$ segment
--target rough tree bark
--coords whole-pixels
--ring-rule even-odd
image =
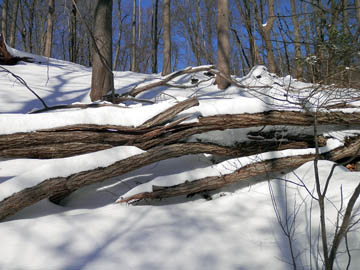
[[[177,114],[186,109],[198,105],[198,101],[194,98],[179,103],[161,113],[138,127],[128,127],[108,125],[76,125],[56,128],[34,132],[0,135],[0,157],[18,157],[49,158],[64,157],[101,150],[122,145],[133,145],[146,150],[162,145],[168,145],[180,142],[193,135],[216,130],[244,128],[270,125],[275,126],[311,126],[313,122],[313,116],[301,112],[281,111],[270,111],[265,113],[232,115],[221,115],[202,117],[195,123],[181,124],[187,117],[174,118]],[[251,154],[255,152],[278,150],[288,148],[313,147],[313,142],[311,137],[305,135],[296,137],[286,136],[280,140],[270,133],[258,133],[248,132],[248,142],[232,147],[233,154],[238,156]],[[360,113],[354,113],[350,114],[339,112],[332,113],[318,113],[317,118],[319,125],[341,125],[345,127],[349,124],[360,125]],[[319,137],[318,145],[324,145],[325,139]],[[267,138],[264,142],[257,141],[258,137]],[[73,148],[65,148],[69,145]]]
[[[77,60],[77,48],[76,50],[77,42],[77,15],[76,4],[77,0],[74,0],[75,3],[72,4],[71,13],[70,17],[71,17],[70,27],[70,31],[69,49],[69,55],[70,61],[75,63]]]
[[[95,42],[94,46],[98,48],[93,50],[92,68],[92,72],[91,91],[90,96],[92,101],[102,100],[104,95],[113,90],[114,84],[112,69],[112,10],[113,0],[98,0],[95,11],[95,15],[94,34]]]
[[[218,0],[218,12],[217,25],[218,47],[217,51],[218,63],[218,67],[219,71],[225,75],[225,76],[230,77],[230,54],[229,31],[229,15],[228,0]],[[219,89],[224,90],[230,85],[229,81],[224,79],[223,77],[216,75],[216,82]]]
[[[87,185],[103,181],[112,177],[115,177],[150,164],[166,159],[178,157],[185,155],[203,153],[217,153],[210,147],[197,147],[193,144],[186,145],[180,144],[173,144],[153,148],[144,153],[133,156],[129,158],[118,161],[107,167],[103,167],[77,173],[64,177],[60,177],[47,179],[36,185],[13,194],[0,202],[0,221],[26,207],[46,198],[67,194]],[[158,189],[155,193],[146,193],[134,196],[120,201],[126,202],[135,201],[147,198],[159,198],[157,191],[168,191],[160,195],[164,197],[169,197],[206,191],[217,189],[252,176],[259,175],[277,170],[286,169],[298,166],[306,162],[314,159],[315,155],[305,155],[292,157],[285,159],[278,159],[254,163],[244,167],[230,174],[217,177],[209,177],[195,181],[182,184],[178,186]],[[354,155],[357,153],[360,146],[360,139],[358,138],[348,146],[340,147],[326,154],[326,158],[330,160],[335,160]]]
[[[19,5],[20,0],[15,0],[13,5],[13,9],[12,16],[13,16],[10,27],[10,34],[9,32],[10,37],[9,39],[9,43],[12,48],[15,48],[16,44],[16,33],[17,21]]]
[[[171,24],[170,15],[170,0],[164,0],[163,3],[163,29],[164,27],[163,34],[163,40],[164,44],[163,53],[163,63],[162,74],[163,76],[167,75],[172,72],[171,71],[171,31],[170,22]]]
[[[54,18],[55,6],[54,4],[55,0],[49,0],[48,9],[48,17],[46,35],[46,41],[45,45],[44,56],[49,57],[51,57],[52,42],[53,36],[53,26]]]
[[[297,136],[296,139],[288,137],[279,143],[278,138],[271,143],[258,143],[254,142],[230,147],[226,147],[208,143],[190,143],[185,141],[189,136],[215,130],[220,130],[269,125],[313,126],[313,115],[297,111],[270,111],[261,113],[234,115],[219,115],[200,117],[197,122],[181,124],[189,116],[179,117],[178,113],[198,104],[197,98],[193,98],[179,103],[148,120],[139,127],[129,127],[105,125],[79,125],[54,128],[35,132],[4,135],[0,136],[0,154],[28,155],[24,149],[32,149],[37,153],[45,153],[54,146],[55,154],[58,150],[65,153],[73,149],[73,154],[78,154],[82,146],[89,151],[104,149],[116,145],[132,145],[147,151],[145,152],[116,162],[107,167],[78,172],[68,176],[45,179],[40,183],[11,195],[0,202],[0,220],[15,213],[23,208],[46,198],[54,197],[59,198],[84,186],[123,174],[161,160],[192,154],[207,153],[222,156],[231,156],[236,157],[289,148],[308,147],[313,147],[309,138]],[[129,202],[147,198],[167,197],[213,190],[249,177],[279,170],[292,168],[314,159],[315,155],[306,155],[258,162],[244,167],[233,173],[219,177],[211,177],[169,188],[155,187],[154,192],[137,195],[123,200]],[[340,125],[344,126],[360,124],[360,113],[320,112],[316,114],[318,125]],[[357,155],[360,144],[360,137],[346,142],[344,146],[323,154],[323,158],[331,160],[337,160],[345,157]],[[247,134],[250,136],[271,138],[271,133],[260,132]],[[324,145],[327,141],[319,137],[320,145]]]
[[[152,46],[152,73],[157,73],[158,67],[157,61],[158,53],[158,7],[159,1],[157,0],[153,0],[152,15],[152,26],[151,30]]]
[[[147,199],[158,199],[169,198],[184,195],[191,195],[202,192],[207,192],[219,189],[226,186],[248,179],[252,177],[281,171],[294,169],[309,161],[315,160],[316,154],[308,154],[268,160],[258,162],[247,165],[231,173],[225,175],[208,177],[172,186],[153,186],[153,191],[133,195],[126,198],[122,198],[117,201],[119,203],[133,203]],[[334,161],[342,159],[346,157],[351,157],[358,154],[360,146],[360,138],[358,138],[348,146],[339,147],[327,153],[323,154],[322,158]]]
[[[7,40],[7,21],[8,17],[7,13],[8,9],[8,0],[3,0],[2,3],[1,7],[2,7],[1,25],[1,32],[5,41]]]

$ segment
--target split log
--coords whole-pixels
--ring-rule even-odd
[[[226,175],[207,177],[189,182],[190,181],[185,181],[184,183],[172,186],[154,186],[152,192],[139,193],[128,197],[119,199],[117,203],[134,203],[145,200],[163,199],[168,198],[185,195],[189,195],[217,190],[226,186],[257,176],[265,175],[269,173],[278,172],[284,170],[291,170],[296,168],[307,162],[315,159],[316,154],[308,154],[267,160],[254,163],[244,166],[233,172]],[[360,138],[357,138],[348,146],[339,147],[319,157],[321,158],[336,161],[348,157],[359,156],[360,142]]]

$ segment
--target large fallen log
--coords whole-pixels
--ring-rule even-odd
[[[93,152],[112,148],[117,145],[118,142],[110,141],[97,142],[95,141],[91,142],[91,139],[87,138],[83,142],[77,141],[36,145],[26,146],[19,145],[13,148],[0,151],[0,156],[8,158],[33,158],[44,159],[61,158]],[[278,151],[288,149],[298,149],[311,148],[315,147],[314,140],[304,141],[299,140],[295,141],[287,141],[285,137],[283,141],[250,141],[236,144],[236,146],[228,147],[221,147],[220,145],[212,144],[222,150],[215,154],[224,157],[241,157],[269,151]],[[326,139],[321,136],[318,139],[319,146],[326,146]],[[38,137],[35,139],[39,139],[42,137]],[[192,144],[190,143],[182,143],[185,144]]]
[[[78,148],[74,148],[73,154],[69,148],[67,152],[59,151],[59,155],[51,154],[51,157],[58,157],[71,156],[83,153],[93,152],[113,146],[128,145],[133,145],[145,150],[161,145],[165,145],[185,141],[190,136],[216,130],[221,130],[262,126],[278,125],[295,126],[312,126],[314,121],[313,116],[303,112],[297,111],[270,111],[261,113],[247,114],[221,115],[202,117],[198,119],[198,122],[188,123],[181,123],[187,118],[182,118],[174,120],[178,113],[188,108],[198,104],[197,99],[192,99],[179,103],[149,120],[139,127],[128,127],[109,125],[75,125],[42,130],[34,132],[0,135],[0,157],[45,157],[48,151],[54,153],[56,152],[56,145],[61,148],[61,144],[65,144],[70,142],[96,145],[100,146],[92,148],[83,146],[80,152]],[[329,112],[325,113],[317,113],[318,125],[333,125],[342,126],[345,130],[350,126],[360,125],[360,113]],[[284,137],[284,142],[300,142],[305,140],[300,135],[298,140],[291,138]],[[33,147],[34,150],[33,155],[28,155]],[[53,151],[48,150],[51,146]]]
[[[22,190],[0,201],[0,221],[24,208],[33,204],[43,199],[68,194],[84,186],[109,179],[159,161],[191,154],[207,153],[212,154],[224,154],[229,152],[223,147],[210,144],[190,143],[188,144],[175,144],[156,147],[144,153],[140,154],[118,161],[107,167],[102,167],[87,171],[72,174],[66,177],[59,177],[47,179],[34,186]],[[161,193],[165,197],[175,196],[188,193],[195,193],[207,190],[217,189],[221,187],[241,180],[251,176],[260,175],[268,172],[297,167],[306,162],[314,159],[316,155],[305,155],[279,159],[269,160],[248,165],[229,175],[215,178],[207,178],[196,181],[190,182],[190,186],[185,185],[166,189],[169,195]],[[326,157],[331,160],[336,160],[356,155],[360,146],[360,138],[356,138],[349,146],[340,147],[327,153]],[[123,199],[122,202],[126,202],[148,198],[159,198],[159,193],[146,193]]]

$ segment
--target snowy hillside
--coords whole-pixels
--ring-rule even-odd
[[[207,155],[199,154],[164,160],[108,180],[85,187],[73,193],[58,205],[46,199],[24,209],[0,223],[1,251],[0,269],[57,269],[62,270],[121,269],[293,269],[293,255],[299,269],[321,269],[318,205],[312,197],[315,187],[313,162],[306,163],[295,170],[261,178],[251,178],[206,196],[202,194],[188,198],[182,197],[140,205],[114,204],[120,198],[151,190],[152,186],[169,186],[210,176],[221,176],[254,161],[316,153],[313,148],[295,150],[291,149],[216,162]],[[6,71],[0,71],[0,134],[4,135],[79,124],[103,124],[136,127],[180,101],[196,96],[200,104],[180,113],[177,117],[191,116],[184,123],[197,122],[199,117],[230,114],[259,113],[275,109],[285,111],[314,110],[341,98],[342,89],[328,89],[309,97],[310,84],[297,81],[289,77],[280,78],[270,73],[262,66],[256,66],[245,78],[235,78],[239,85],[253,87],[248,89],[234,85],[225,91],[218,90],[212,79],[200,72],[180,76],[170,83],[191,86],[191,79],[204,81],[197,86],[186,88],[163,86],[142,93],[136,98],[152,100],[156,104],[127,103],[119,106],[81,109],[77,108],[59,110],[36,114],[28,113],[42,107],[41,102],[17,80]],[[121,146],[73,157],[50,159],[0,159],[0,201],[45,179],[70,175],[85,170],[106,166],[123,159],[146,152],[134,146]],[[49,105],[90,103],[89,94],[91,78],[91,69],[70,63],[37,57],[37,63],[25,63],[5,67],[23,79]],[[359,182],[360,172],[352,172],[339,165],[334,170],[327,195],[326,209],[330,240],[337,219]],[[360,227],[356,224],[347,235],[348,254],[343,240],[335,269],[345,269],[350,257],[352,270],[360,265]],[[115,88],[118,95],[134,88],[161,79],[160,75],[139,74],[130,72],[115,72]],[[231,145],[245,140],[244,128],[194,135],[189,141],[204,141],[226,145]],[[345,136],[359,133],[355,130],[332,131],[329,127],[327,145],[319,148],[322,153],[343,145]],[[326,181],[334,163],[329,161],[319,161],[319,174],[322,184]],[[285,221],[291,236],[293,250],[280,224]],[[357,108],[342,109],[344,113],[358,112]],[[295,127],[287,133],[298,134]],[[261,129],[247,127],[246,132]],[[354,211],[359,214],[359,202]],[[16,55],[22,52],[12,51]]]

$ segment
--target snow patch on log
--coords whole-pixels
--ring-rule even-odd
[[[27,188],[31,187],[47,179],[59,177],[66,177],[73,174],[101,167],[106,167],[118,161],[146,152],[134,146],[121,146],[97,152],[62,159],[42,160],[37,160],[37,162],[32,163],[34,169],[28,171],[15,177],[9,179],[2,183],[1,182],[0,197],[0,201],[10,196],[15,193]],[[18,160],[11,160],[0,163],[0,177],[1,175],[1,169],[7,167]]]

